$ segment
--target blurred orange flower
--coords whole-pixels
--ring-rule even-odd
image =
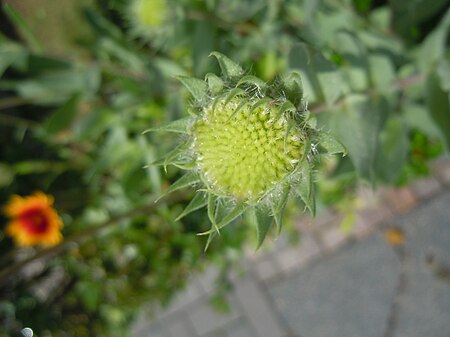
[[[53,197],[40,192],[36,192],[29,196],[23,197],[16,195],[12,196],[9,202],[4,208],[4,213],[11,218],[5,231],[7,235],[11,236],[18,246],[30,246],[37,245],[52,246],[58,244],[62,239],[61,229],[63,225],[62,221],[55,210],[52,206],[54,201]]]

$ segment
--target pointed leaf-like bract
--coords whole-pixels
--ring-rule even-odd
[[[249,207],[247,204],[243,203],[239,203],[222,219],[217,223],[218,228],[221,229],[230,223],[238,217],[243,214],[244,211]],[[211,232],[215,232],[215,229],[211,229],[205,232],[199,233],[196,235],[207,235],[211,233]]]
[[[222,79],[216,75],[212,73],[208,73],[207,75],[206,73],[205,79],[208,84],[208,87],[211,94],[216,95],[222,92],[224,85],[224,83]]]
[[[239,88],[234,88],[229,91],[229,92],[226,96],[224,104],[227,105],[231,100],[237,96],[241,95],[245,95],[245,93],[243,89]]]
[[[274,218],[277,230],[277,231],[278,236],[281,232],[283,221],[284,210],[287,203],[289,194],[291,189],[291,186],[287,183],[286,182],[282,189],[280,196],[271,200],[271,211]]]
[[[193,198],[190,202],[182,212],[176,219],[176,221],[177,221],[181,219],[192,212],[193,212],[207,205],[208,201],[207,195],[205,193],[201,192],[197,192]]]
[[[271,216],[269,207],[266,205],[262,204],[257,206],[254,209],[256,223],[257,233],[257,250],[261,246],[269,230],[272,223],[273,219]]]
[[[196,100],[197,102],[202,103],[206,102],[206,101],[208,97],[208,85],[202,80],[195,78],[184,76],[177,76],[176,78],[186,87]]]
[[[323,132],[319,132],[318,136],[319,140],[319,144],[326,150],[328,154],[335,154],[342,153],[344,157],[345,156],[347,152],[346,153],[346,148],[344,147],[342,143],[341,143],[331,135],[327,133]]]
[[[182,163],[177,163],[177,160],[181,154],[185,152],[189,146],[189,144],[187,143],[181,143],[181,144],[177,146],[172,150],[163,158],[156,160],[149,165],[153,165],[157,166],[162,165],[164,168],[165,172],[167,172],[167,166],[170,165],[180,164]]]
[[[274,101],[272,98],[268,97],[263,97],[265,98],[262,98],[255,103],[254,102],[253,106],[252,106],[250,111],[252,111],[258,108],[259,107]]]
[[[297,192],[300,197],[313,216],[315,215],[315,199],[313,193],[313,187],[314,189],[313,183],[312,170],[310,167],[309,163],[306,159],[299,168],[301,175],[301,180],[297,188]]]
[[[219,229],[217,225],[216,218],[216,208],[217,198],[216,196],[212,194],[208,194],[207,207],[208,217],[214,228],[214,230],[218,233],[216,234],[220,234]]]
[[[288,100],[287,99],[280,107],[277,116],[277,118],[279,118],[285,114],[286,112],[290,111],[294,113],[296,112],[296,109],[292,102],[291,102]]]
[[[282,82],[283,90],[287,99],[293,103],[297,108],[301,102],[301,101],[303,94],[303,87],[300,74],[297,72],[292,72],[291,74],[285,78],[284,78]]]
[[[185,118],[173,121],[165,125],[155,128],[151,128],[144,131],[143,134],[150,132],[167,132],[180,133],[187,134],[188,132],[188,126],[192,119],[188,117],[189,118]]]
[[[249,99],[243,99],[243,100],[238,106],[235,110],[227,120],[226,122],[228,122],[235,116],[236,116],[239,111],[243,109],[242,108],[251,100]]]
[[[219,63],[219,65],[223,74],[225,78],[229,79],[233,79],[241,76],[245,73],[242,67],[224,55],[218,52],[213,52],[209,55],[215,57]]]
[[[267,87],[267,86],[266,82],[255,76],[251,75],[247,75],[243,77],[237,82],[236,87],[238,87],[243,84],[246,84],[254,86],[258,88],[264,92]]]
[[[185,188],[198,183],[200,182],[200,178],[197,174],[193,172],[190,172],[184,175],[170,186],[157,200],[157,201],[161,199],[163,197],[171,193],[180,189]]]

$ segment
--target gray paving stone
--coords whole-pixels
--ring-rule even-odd
[[[254,331],[251,326],[250,326],[246,320],[242,320],[231,326],[226,329],[227,330],[226,337],[257,337]]]
[[[220,313],[215,310],[206,300],[192,308],[191,307],[187,313],[194,328],[196,333],[196,337],[204,336],[214,332],[221,329],[225,326],[229,324],[234,320],[238,319],[240,314],[238,307],[234,298],[231,295],[229,299],[231,309],[229,313]]]
[[[441,190],[441,186],[439,182],[433,177],[426,177],[428,178],[423,178],[416,181],[411,186],[413,191],[419,199],[425,199],[430,197],[436,194]]]
[[[271,307],[271,303],[266,296],[266,295],[258,286],[256,282],[249,278],[241,280],[235,285],[235,292],[238,299],[243,310],[244,316],[256,331],[258,337],[284,337],[285,332],[280,322],[279,322],[277,313]]]
[[[349,233],[345,233],[340,227],[338,223],[335,224],[323,229],[320,234],[321,242],[324,248],[329,252],[333,251],[337,249],[345,243],[350,237]]]
[[[407,256],[405,293],[399,298],[398,323],[394,337],[415,337],[430,336],[443,337],[450,336],[450,207],[450,191],[446,191],[427,203],[422,205],[407,215],[402,217],[395,224],[403,228],[406,235],[405,248]]]
[[[197,279],[201,286],[204,291],[208,293],[214,290],[215,286],[215,283],[220,272],[218,268],[215,266],[208,266],[205,271],[201,274],[197,276]]]
[[[443,156],[433,161],[431,164],[432,171],[435,177],[439,180],[441,184],[449,186],[450,184],[450,160],[448,156]]]
[[[345,246],[345,248],[303,269],[298,273],[268,288],[269,292],[275,301],[278,309],[294,333],[306,337],[381,337],[385,324],[398,278],[399,262],[395,254],[385,243],[381,235],[377,234],[357,243]]]
[[[366,237],[374,232],[379,224],[383,222],[386,222],[392,218],[393,214],[389,207],[381,203],[379,205],[362,209],[357,212],[354,228],[352,233],[356,238],[361,239]]]
[[[396,214],[402,214],[410,211],[413,207],[417,205],[417,199],[415,195],[410,187],[405,186],[403,187],[395,188],[389,187],[391,188],[385,188],[386,193],[385,195],[387,199],[388,206],[391,207],[392,211]]]
[[[163,333],[163,331],[162,327],[158,322],[154,322],[154,323],[146,325],[142,325],[134,329],[133,328],[132,336],[139,337],[168,337],[167,335]]]
[[[179,315],[164,323],[166,327],[166,328],[171,337],[191,337],[195,336],[195,334],[193,330],[193,328],[187,318],[183,315]]]
[[[279,270],[277,266],[271,257],[265,257],[264,259],[255,262],[254,269],[257,276],[260,280],[266,281],[274,277],[279,274]]]
[[[173,299],[166,308],[161,308],[158,313],[158,318],[164,318],[178,312],[187,306],[188,306],[197,300],[203,295],[205,294],[201,287],[195,279],[196,278],[191,278],[188,283],[185,289],[177,293]]]
[[[304,235],[296,246],[292,246],[277,253],[275,257],[278,266],[283,273],[287,274],[303,266],[320,253],[320,250],[318,245],[312,237],[308,235]]]

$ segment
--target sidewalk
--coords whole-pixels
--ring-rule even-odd
[[[297,226],[302,235],[299,246],[289,246],[282,236],[270,251],[265,251],[249,256],[245,264],[249,267],[243,278],[234,278],[234,286],[229,295],[231,310],[229,314],[219,314],[208,304],[217,272],[212,266],[204,274],[194,276],[185,291],[179,294],[167,309],[159,312],[152,321],[144,311],[134,325],[132,336],[141,337],[361,337],[450,337],[450,160],[442,158],[433,163],[433,176],[399,189],[382,188],[374,194],[366,190],[360,192],[365,206],[358,213],[354,230],[346,236],[338,229],[339,215],[331,211],[312,222],[307,217],[298,221]]]

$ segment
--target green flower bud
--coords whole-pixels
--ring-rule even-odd
[[[152,131],[167,131],[187,134],[186,142],[177,147],[164,158],[154,164],[166,165],[171,164],[191,171],[171,185],[166,194],[190,186],[200,186],[197,193],[178,219],[206,205],[213,228],[205,233],[209,235],[208,244],[218,231],[245,212],[249,212],[256,225],[260,246],[273,221],[280,232],[285,205],[291,193],[298,196],[313,214],[315,209],[313,178],[314,159],[320,153],[345,153],[343,146],[328,134],[316,129],[307,112],[299,74],[293,73],[270,86],[260,79],[250,75],[246,75],[241,67],[220,53],[212,53],[218,60],[222,73],[222,78],[208,73],[205,80],[186,77],[179,78],[195,98],[193,116],[173,122],[166,126]]]
[[[131,11],[137,25],[143,28],[152,29],[156,28],[162,24],[166,16],[167,12],[167,0],[134,0],[131,4]]]
[[[216,104],[211,104],[205,107],[202,116],[193,126],[193,148],[199,169],[207,180],[211,188],[216,190],[222,194],[231,196],[239,200],[254,202],[275,186],[294,170],[303,153],[303,145],[298,130],[292,130],[286,138],[288,123],[286,119],[278,117],[279,110],[276,105],[266,104],[252,109],[254,102],[238,97],[228,102],[223,99]]]

